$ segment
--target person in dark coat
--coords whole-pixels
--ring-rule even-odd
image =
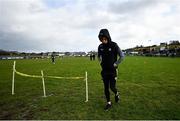
[[[55,55],[53,53],[51,56],[52,63],[55,64]]]
[[[90,55],[90,61],[91,59],[91,62],[93,57],[91,53]]]
[[[104,92],[106,97],[107,103],[104,109],[107,110],[110,108],[111,108],[112,104],[110,100],[110,96],[109,87],[114,92],[115,96],[115,102],[118,102],[120,99],[120,94],[117,89],[116,86],[117,73],[116,70],[118,67],[118,66],[122,61],[124,57],[124,55],[120,48],[119,47],[116,43],[112,41],[108,30],[106,29],[101,29],[99,33],[98,37],[101,42],[101,43],[98,47],[98,59],[100,62],[102,69],[101,74],[104,85]],[[118,57],[119,55],[119,59]]]
[[[94,61],[95,59],[95,54],[92,55],[93,59]]]

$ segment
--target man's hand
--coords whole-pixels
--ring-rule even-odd
[[[118,68],[118,65],[115,63],[112,65],[116,68]]]

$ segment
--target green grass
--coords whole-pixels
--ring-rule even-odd
[[[56,60],[56,64],[52,64],[49,60],[16,60],[16,69],[21,72],[34,75],[40,75],[42,69],[45,75],[64,76],[84,76],[86,71],[88,72],[89,94],[89,102],[85,104],[85,81],[81,80],[69,80],[45,78],[47,95],[51,95],[46,98],[43,98],[42,84],[42,80],[38,78],[23,77],[16,74],[15,77],[15,95],[11,95],[12,68],[13,60],[0,60],[0,119],[59,119],[63,120],[76,119],[111,119],[109,120],[118,119],[150,119],[180,119],[180,58],[138,57],[126,57],[122,64],[119,67],[119,72],[117,84],[117,87],[121,94],[121,103],[114,103],[114,96],[111,91],[111,97],[113,104],[112,110],[104,111],[105,102],[103,84],[100,74],[101,69],[97,61],[89,61],[89,58],[65,58]]]

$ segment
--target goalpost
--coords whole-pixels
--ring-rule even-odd
[[[41,78],[42,80],[43,93],[43,97],[47,97],[46,93],[45,82],[44,77],[49,78],[64,79],[84,79],[85,81],[85,93],[86,91],[85,95],[86,97],[85,102],[88,102],[88,82],[87,78],[88,80],[87,75],[88,77],[87,72],[86,70],[85,75],[85,77],[65,77],[51,76],[44,76],[43,70],[41,70],[41,74],[40,76],[36,75],[30,75],[23,73],[22,73],[18,71],[17,72],[15,65],[16,67],[16,61],[14,61],[13,67],[12,82],[12,95],[16,94],[14,93],[15,87],[15,74],[17,74],[21,76],[35,78]]]

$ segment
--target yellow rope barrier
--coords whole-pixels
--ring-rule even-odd
[[[16,74],[26,77],[41,78],[42,78],[42,76],[34,75],[30,75],[19,72],[16,70],[15,69]]]
[[[16,94],[14,92],[14,87],[15,73],[21,76],[28,77],[37,78],[41,78],[42,80],[43,86],[43,90],[44,96],[42,97],[46,97],[46,93],[45,86],[44,77],[49,78],[64,79],[76,80],[79,79],[84,79],[84,80],[86,83],[86,101],[84,102],[88,102],[88,87],[87,76],[87,72],[85,73],[85,77],[65,77],[51,76],[44,76],[42,69],[41,72],[41,76],[39,75],[31,75],[27,74],[17,71],[15,67],[16,63],[16,61],[14,61],[13,70],[12,85],[12,95]]]
[[[43,76],[46,77],[50,78],[63,79],[84,79],[86,77],[64,77],[52,76]]]
[[[63,79],[69,79],[74,80],[79,79],[83,79],[86,77],[65,77],[51,76],[45,76],[43,77],[50,78]],[[15,70],[15,73],[21,76],[28,77],[38,78],[42,78],[42,76],[35,75],[31,75],[19,72],[20,71]]]

